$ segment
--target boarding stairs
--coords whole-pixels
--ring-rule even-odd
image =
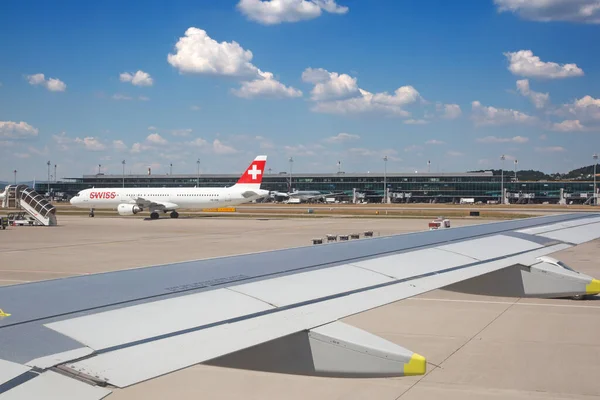
[[[8,185],[0,196],[1,204],[3,208],[21,209],[27,213],[35,221],[35,225],[48,226],[53,226],[57,225],[57,221],[55,213],[56,209],[50,202],[32,188],[25,185]]]

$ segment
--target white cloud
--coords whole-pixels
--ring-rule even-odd
[[[121,140],[113,140],[112,144],[114,149],[118,151],[123,151],[127,150],[127,145]]]
[[[464,153],[458,151],[454,151],[452,150],[445,153],[449,156],[455,157],[459,157],[464,156]]]
[[[436,107],[438,111],[439,111],[443,112],[442,117],[442,118],[447,119],[455,119],[459,118],[462,114],[462,111],[459,105],[455,104],[438,104]]]
[[[429,121],[422,119],[410,119],[403,121],[404,124],[415,125],[419,125],[428,124],[429,122]]]
[[[178,136],[183,137],[191,135],[192,129],[187,128],[189,129],[178,129],[172,130],[171,129],[170,134],[174,136]]]
[[[536,152],[549,153],[565,152],[567,150],[566,149],[560,146],[551,146],[549,147],[536,147],[535,150]]]
[[[36,155],[41,156],[45,156],[49,154],[49,150],[47,146],[43,146],[45,147],[41,150],[32,146],[29,146],[28,149],[29,152]]]
[[[301,91],[292,87],[288,87],[273,78],[273,74],[268,72],[261,72],[261,78],[250,81],[242,82],[241,88],[231,90],[235,95],[242,98],[250,99],[259,97],[268,98],[286,98],[302,97],[302,92]]]
[[[420,150],[422,150],[422,146],[416,145],[411,145],[405,148],[404,149],[405,152],[412,152]]]
[[[148,129],[150,131],[156,131],[157,129],[157,127],[153,126],[148,126],[147,130]]]
[[[138,142],[137,142],[133,144],[131,149],[131,153],[139,153],[144,150],[146,150],[146,147],[140,143]]]
[[[145,96],[140,96],[139,95],[138,100],[143,101],[149,101],[150,99],[149,97]]]
[[[430,145],[441,145],[446,143],[444,142],[439,140],[433,139],[426,141],[425,144]]]
[[[596,24],[600,23],[600,0],[494,0],[499,12],[513,12],[525,19],[544,22],[555,21],[564,21],[580,23],[589,23]]]
[[[169,63],[176,68],[182,73],[192,73],[255,78],[258,76],[259,69],[251,63],[253,56],[252,52],[244,49],[235,41],[219,43],[207,35],[206,31],[194,27],[190,27],[185,31],[185,36],[180,38],[175,46],[176,50],[176,54],[169,54],[167,58]]]
[[[196,105],[192,105],[191,107],[190,105],[190,110],[194,111],[198,111],[202,108],[201,107]]]
[[[365,148],[352,148],[347,151],[353,156],[368,157],[383,157],[387,155],[389,161],[393,161],[395,162],[402,161],[401,158],[397,157],[398,153],[395,149],[386,149],[376,150]]]
[[[217,154],[221,155],[238,153],[238,150],[221,142],[219,139],[214,139],[213,144],[213,151]]]
[[[22,159],[26,159],[31,157],[31,154],[27,153],[22,153],[16,152],[18,153],[13,153],[15,157]]]
[[[561,107],[554,112],[556,115],[564,117],[569,120],[577,120],[585,126],[597,128],[600,123],[600,98],[597,99],[587,95],[582,98],[576,100],[571,103],[562,105]]]
[[[521,50],[517,52],[509,52],[503,53],[509,61],[509,65],[508,69],[515,75],[533,78],[558,79],[563,78],[584,76],[584,71],[575,64],[560,64],[553,62],[544,62],[530,50]]]
[[[588,129],[578,120],[566,120],[559,123],[553,123],[551,129],[555,131],[566,132],[582,132]]]
[[[189,141],[189,145],[197,147],[204,147],[207,143],[207,141],[201,138],[197,138],[190,142]]]
[[[285,145],[284,149],[287,155],[300,156],[310,157],[311,156],[315,156],[316,154],[315,150],[318,149],[314,146],[298,145]]]
[[[120,74],[120,82],[129,82],[133,84],[131,85],[138,86],[153,86],[153,78],[148,73],[141,70],[139,70],[133,74],[126,72]]]
[[[166,139],[165,139],[157,133],[152,133],[146,137],[146,140],[150,143],[160,145],[164,145],[168,143]]]
[[[322,69],[307,68],[302,75],[303,81],[314,84],[312,92],[313,105],[312,111],[316,112],[334,114],[353,114],[377,112],[405,117],[409,117],[411,114],[401,108],[418,101],[424,101],[417,90],[411,86],[402,86],[395,90],[392,95],[387,92],[371,93],[358,87],[356,83],[356,79],[344,74],[340,74]]]
[[[295,22],[317,18],[322,15],[322,11],[338,14],[344,14],[348,12],[348,7],[338,5],[335,0],[240,0],[237,7],[247,18],[265,25],[270,25],[279,24],[283,22]]]
[[[500,109],[489,106],[484,106],[478,101],[474,101],[472,104],[472,119],[477,126],[503,125],[512,124],[526,124],[530,125],[538,122],[537,118],[515,110],[509,109]]]
[[[26,77],[30,85],[40,85],[47,88],[50,91],[55,91],[62,92],[66,90],[67,85],[62,81],[58,79],[54,78],[45,79],[45,75],[41,73],[37,73],[39,74],[27,75]]]
[[[101,143],[99,139],[94,137],[86,137],[82,138],[76,137],[74,141],[79,144],[84,146],[85,149],[91,151],[101,151],[105,149],[107,147],[102,143]]]
[[[325,141],[332,143],[337,143],[356,140],[360,139],[359,135],[355,134],[343,133],[343,132],[329,138]]]
[[[287,97],[298,97],[302,95],[301,91],[284,85],[275,79],[273,73],[262,71],[251,62],[253,57],[252,51],[243,49],[237,42],[218,42],[207,35],[206,31],[191,26],[185,31],[185,36],[180,38],[175,46],[176,54],[168,54],[168,62],[182,73],[191,73],[235,77],[245,80],[241,88],[233,91],[235,95],[245,98],[266,97],[276,98]]]
[[[526,79],[516,81],[517,90],[522,96],[528,97],[537,109],[541,109],[545,107],[549,102],[549,93],[544,93],[536,92],[530,89],[529,81],[530,80]]]
[[[572,112],[576,115],[582,115],[585,119],[600,120],[600,98],[596,99],[588,95],[587,95],[582,98],[575,101],[572,106]]]
[[[378,99],[384,101],[377,101],[378,98],[372,93],[359,89],[360,96],[343,100],[318,102],[313,106],[312,110],[316,112],[334,114],[350,114],[371,113],[376,112],[405,117],[409,117],[410,113],[402,109],[399,97],[394,102],[394,97],[386,93],[381,93]],[[410,100],[403,96],[404,104],[409,104]],[[399,88],[403,90],[404,88]]]
[[[62,151],[67,151],[71,148],[68,145],[74,141],[74,140],[66,135],[66,132],[62,131],[64,132],[62,132],[58,134],[52,135],[52,139],[57,145],[59,150]]]
[[[49,91],[58,91],[62,92],[66,90],[66,84],[60,80],[58,79],[51,78],[46,82],[46,86]]]
[[[273,149],[276,147],[275,146],[272,141],[264,137],[259,135],[260,136],[255,136],[254,139],[255,140],[259,142],[259,147],[262,149]]]
[[[302,74],[302,80],[315,85],[311,92],[311,99],[317,101],[324,100],[341,99],[356,96],[360,94],[356,79],[346,74],[339,74],[335,72],[330,72],[321,68],[316,69],[308,68]]]
[[[13,139],[23,139],[25,138],[36,137],[40,131],[34,127],[23,121],[18,122],[8,121],[0,121],[0,138]]]
[[[520,144],[528,142],[529,140],[528,138],[520,136],[515,136],[511,138],[503,138],[492,136],[487,136],[483,138],[477,138],[475,142],[492,144],[503,143],[518,143]]]
[[[339,134],[324,139],[325,142],[330,143],[341,143],[360,139],[360,136],[356,134],[343,133],[339,133]]]

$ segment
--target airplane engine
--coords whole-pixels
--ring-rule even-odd
[[[117,209],[119,214],[125,216],[130,215],[134,215],[143,210],[139,207],[140,206],[129,204],[120,204]]]

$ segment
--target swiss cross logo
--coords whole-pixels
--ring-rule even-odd
[[[252,176],[252,180],[256,180],[258,175],[262,175],[262,171],[258,169],[257,168],[256,164],[253,164],[251,169],[248,170],[247,173]]]

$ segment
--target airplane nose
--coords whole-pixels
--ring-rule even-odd
[[[70,204],[72,205],[76,205],[78,200],[78,198],[76,197],[72,197],[70,200]]]

